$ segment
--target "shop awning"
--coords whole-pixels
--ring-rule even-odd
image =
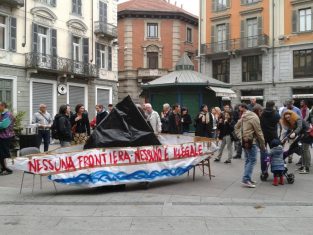
[[[226,97],[235,98],[237,97],[235,92],[232,90],[228,88],[212,87],[207,87],[212,90],[216,93],[217,98],[218,97]]]
[[[293,99],[297,99],[308,98],[313,98],[313,94],[296,94],[292,96]]]
[[[256,98],[256,100],[262,100],[265,98],[262,96],[241,96],[241,100],[251,100],[252,98]]]

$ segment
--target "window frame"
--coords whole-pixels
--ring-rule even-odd
[[[81,3],[79,7],[79,2],[78,1],[80,0],[73,0],[75,1],[75,5],[73,1],[72,2],[72,13],[77,15],[82,16],[82,0],[80,3]]]
[[[73,36],[72,48],[73,52],[73,60],[76,62],[82,62],[83,58],[82,51],[82,38],[77,36]],[[74,40],[75,38],[79,40],[79,42],[78,43],[74,42]],[[78,57],[80,59],[76,60],[77,56],[76,52],[80,53],[78,55]],[[78,51],[75,50],[75,48],[78,48]]]
[[[147,22],[146,27],[147,32],[146,34],[146,38],[151,39],[158,39],[159,37],[159,23],[155,22]],[[156,30],[153,30],[156,32],[156,36],[151,36],[150,33],[149,26],[153,26],[152,25],[156,26]]]
[[[241,63],[242,61],[242,67],[241,65],[242,71],[242,82],[258,82],[262,81],[262,55],[252,55],[250,56],[242,56]],[[255,80],[256,79],[252,80],[251,78],[252,75],[254,75],[258,78]]]
[[[186,28],[186,42],[189,43],[193,43],[193,31],[192,27],[188,26]]]
[[[157,52],[147,52],[147,68],[150,69],[159,69],[159,53]],[[150,61],[151,63],[150,58],[152,58],[156,59],[156,63],[155,66],[151,66],[152,64],[151,65]],[[153,54],[157,56],[152,57],[148,56],[151,55]]]
[[[307,48],[309,49],[294,50],[293,53],[293,75],[294,79],[304,78],[313,76],[313,48]],[[303,70],[301,70],[301,64],[300,66],[301,60],[301,52],[305,52],[305,65]],[[295,65],[296,61],[295,54],[299,52],[298,65],[296,69]],[[308,52],[309,50],[310,52],[310,58],[311,62],[309,65],[307,60]],[[299,71],[300,69],[300,73]],[[302,75],[301,73],[302,71]]]
[[[313,30],[312,27],[312,8],[310,7],[306,8],[302,8],[298,10],[298,18],[299,22],[298,26],[299,28],[298,32],[302,33],[304,32],[308,32]],[[304,19],[304,30],[301,30],[301,18],[303,17]],[[301,16],[301,12],[303,12],[304,10],[305,14],[303,16]],[[307,24],[310,23],[310,29],[307,28]],[[310,14],[308,15],[306,12],[309,10],[310,10]],[[308,21],[308,16],[310,17]]]
[[[212,63],[212,72],[213,78],[219,81],[225,82],[226,83],[230,83],[230,59],[228,58],[226,58],[224,59],[213,60]],[[218,67],[216,66],[221,66],[221,72],[218,72]],[[219,79],[220,76],[224,76],[224,79]],[[223,68],[226,68],[224,72],[223,69]],[[224,63],[226,64],[223,64]]]

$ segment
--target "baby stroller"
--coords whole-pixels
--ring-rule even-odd
[[[283,153],[283,156],[284,160],[289,156],[294,153],[296,153],[299,155],[301,155],[302,151],[302,144],[298,135],[294,142],[290,145],[289,149]],[[265,171],[261,173],[260,177],[261,181],[265,181],[267,180],[269,176],[268,172],[271,162],[271,157],[268,155],[263,159],[266,165],[266,169]],[[288,183],[289,184],[293,184],[295,180],[295,175],[292,173],[288,173],[288,169],[285,162],[284,169],[285,167],[283,174],[285,177]],[[284,144],[289,137],[291,133],[289,135],[284,138],[281,142],[282,145],[285,145]]]

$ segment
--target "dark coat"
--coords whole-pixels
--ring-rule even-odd
[[[105,111],[102,112],[97,114],[96,119],[96,125],[100,125],[98,124],[109,114]]]
[[[88,136],[90,136],[90,127],[88,115],[89,114],[85,113],[82,116],[82,117],[83,118],[76,122],[75,120],[77,116],[77,114],[72,115],[70,119],[72,127],[76,124],[76,133],[87,133]]]
[[[270,152],[271,160],[271,170],[272,172],[277,171],[284,171],[285,169],[283,155],[283,148],[280,144],[279,146],[272,148]]]
[[[182,132],[189,132],[190,130],[190,125],[192,122],[191,116],[188,114],[186,114],[182,116],[183,121],[182,124]]]
[[[234,130],[234,124],[231,120],[227,122],[224,122],[224,119],[222,123],[218,123],[217,127],[219,131],[219,139],[223,139],[225,136],[230,135],[231,135]]]
[[[199,118],[200,114],[203,114],[203,112],[201,112],[196,116],[195,121],[195,126],[196,130],[195,131],[195,136],[205,137],[209,137],[209,133],[212,131],[213,127],[213,118],[211,113],[209,113],[209,122],[207,123],[203,123],[201,118]]]
[[[277,129],[277,125],[279,124],[280,116],[275,110],[271,109],[264,109],[262,114],[260,118],[260,122],[261,126],[265,141],[270,144],[272,140],[278,138]]]
[[[59,140],[62,141],[66,141],[70,142],[72,139],[71,125],[69,117],[66,115],[59,115],[58,124],[58,128]]]
[[[162,129],[162,133],[168,133],[169,131],[169,115],[170,113],[169,112],[165,114],[164,117],[161,117]]]
[[[175,114],[174,112],[170,112],[169,117],[169,132],[167,133],[174,134],[180,134],[182,133],[181,118],[180,114]]]

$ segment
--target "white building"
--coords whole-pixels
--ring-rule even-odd
[[[31,120],[33,113],[37,110],[40,103],[47,104],[49,113],[56,114],[60,105],[65,104],[70,104],[73,111],[76,104],[81,103],[89,110],[90,116],[94,115],[94,105],[100,103],[106,106],[110,103],[117,103],[117,0],[24,0],[5,0],[0,2],[0,100],[8,102],[14,111],[27,111],[26,120]]]

